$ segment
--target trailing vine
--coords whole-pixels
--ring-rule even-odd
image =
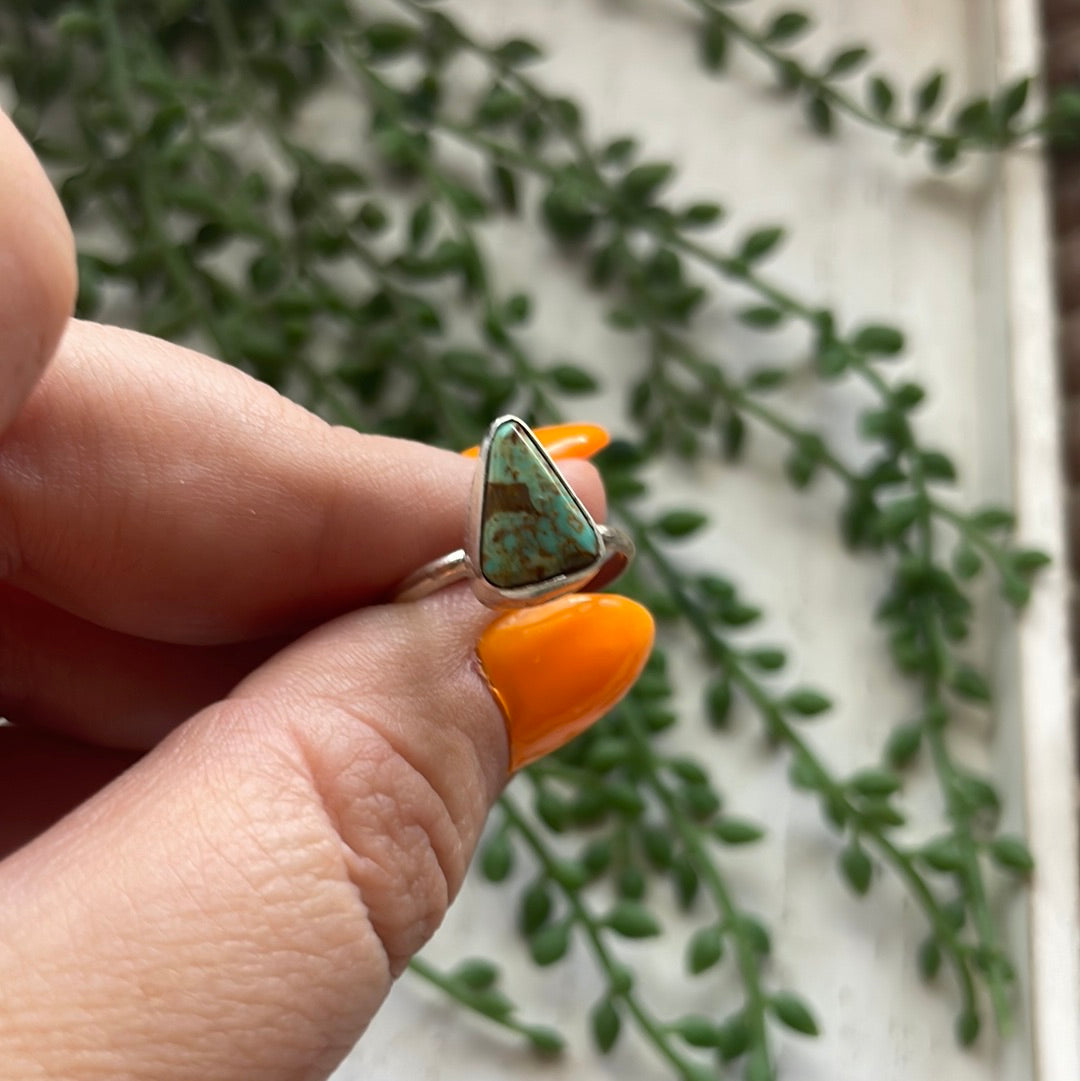
[[[886,872],[909,894],[927,926],[918,966],[928,980],[945,965],[956,981],[958,1040],[976,1040],[988,998],[999,1029],[1009,1030],[1015,977],[992,906],[991,864],[1022,877],[1032,869],[1024,842],[997,829],[1001,802],[992,782],[961,763],[950,730],[958,708],[990,709],[990,682],[963,654],[978,613],[973,582],[991,575],[1009,605],[1022,607],[1045,557],[1014,542],[1012,516],[1002,507],[967,508],[955,499],[956,464],[919,434],[924,386],[892,371],[906,348],[903,332],[888,323],[855,321],[781,284],[766,270],[787,232],[772,224],[726,239],[723,206],[710,200],[677,205],[665,194],[676,167],[648,156],[632,135],[596,144],[579,104],[547,89],[528,70],[543,50],[520,37],[491,43],[472,34],[447,4],[389,0],[395,16],[366,17],[339,0],[317,0],[288,11],[270,3],[181,0],[156,8],[121,0],[20,3],[0,15],[0,74],[15,89],[15,119],[53,170],[80,239],[80,314],[93,317],[130,302],[142,330],[200,345],[344,424],[459,447],[475,442],[492,416],[511,408],[534,423],[559,420],[569,398],[596,390],[599,373],[569,358],[537,356],[527,333],[537,298],[504,286],[488,254],[485,228],[498,216],[525,216],[576,259],[584,280],[644,361],[626,404],[633,440],[616,443],[601,459],[613,512],[634,535],[640,554],[625,587],[696,639],[707,675],[701,714],[721,739],[736,707],[753,716],[788,767],[791,785],[813,794],[835,839],[838,873],[861,896]],[[728,849],[758,842],[764,827],[728,809],[707,761],[671,754],[664,733],[695,718],[678,716],[662,648],[627,702],[569,748],[533,766],[502,800],[478,866],[491,882],[505,882],[518,862],[530,867],[517,918],[532,960],[554,965],[578,945],[592,956],[605,986],[589,1017],[596,1046],[607,1052],[631,1025],[680,1079],[699,1081],[740,1060],[750,1081],[776,1077],[776,1029],[816,1035],[816,1014],[799,992],[772,985],[773,934],[743,904],[728,871]],[[786,442],[785,476],[801,492],[828,474],[842,493],[837,525],[844,544],[878,554],[886,590],[875,618],[899,673],[912,684],[920,706],[892,726],[877,760],[843,774],[813,745],[804,725],[832,708],[829,693],[787,680],[788,649],[745,642],[761,613],[721,568],[691,569],[673,549],[708,523],[695,506],[656,513],[641,468],[660,454],[738,461],[759,429]],[[1027,78],[967,103],[942,127],[943,74],[926,77],[904,113],[897,88],[880,74],[867,80],[865,104],[844,87],[871,55],[853,44],[814,68],[790,48],[811,26],[801,11],[751,17],[722,0],[684,0],[696,13],[702,64],[715,73],[736,41],[769,62],[823,133],[840,114],[925,146],[941,167],[970,151],[1002,150],[1030,137],[1071,138],[1080,109],[1068,93],[1030,117]],[[734,1012],[666,1017],[620,956],[620,942],[663,933],[648,892],[660,880],[697,923],[683,965],[692,976],[736,981],[742,1002]],[[730,305],[731,287],[756,299],[734,311],[739,323],[763,335],[794,321],[810,332],[809,360],[744,372],[694,333],[706,304]],[[521,1020],[493,961],[475,958],[445,972],[420,958],[412,971],[466,1008],[550,1054],[563,1046],[553,1029]],[[851,462],[824,433],[784,409],[784,391],[795,378],[858,382],[871,402],[858,416],[866,454]],[[365,154],[338,158],[304,136],[303,110],[342,87],[371,136]],[[902,787],[922,756],[941,793],[941,830],[926,842],[907,837]],[[462,63],[481,67],[480,87],[455,81]]]
[[[739,46],[770,66],[780,91],[800,101],[809,126],[823,136],[831,136],[841,118],[893,135],[903,147],[922,145],[934,167],[945,170],[961,161],[966,154],[1006,149],[1040,137],[1059,147],[1075,146],[1080,129],[1080,94],[1071,87],[1055,93],[1041,113],[1036,114],[1032,102],[1033,77],[1024,74],[991,95],[979,95],[956,102],[947,121],[948,73],[939,67],[927,73],[907,92],[883,73],[865,74],[874,57],[872,47],[860,42],[843,43],[817,64],[805,59],[797,48],[814,29],[815,21],[810,11],[781,7],[762,19],[744,18],[734,0],[684,0],[700,17],[695,32],[701,65],[714,75],[724,72],[733,46]],[[849,90],[851,82],[862,74],[861,92]]]

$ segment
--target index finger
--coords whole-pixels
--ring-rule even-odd
[[[5,429],[38,379],[54,351],[73,308],[76,285],[73,237],[60,203],[38,161],[9,118],[0,111],[0,432]]]
[[[474,464],[461,456],[408,441],[370,436],[334,427],[234,368],[145,335],[73,321],[56,360],[0,444],[0,563],[12,584],[94,623],[135,635],[188,644],[233,642],[296,629],[336,612],[378,601],[420,564],[461,546]],[[567,463],[567,477],[594,511],[604,505],[599,478],[587,463]]]

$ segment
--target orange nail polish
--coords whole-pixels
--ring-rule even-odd
[[[564,459],[576,458],[585,459],[592,457],[610,443],[611,438],[607,430],[597,424],[573,423],[544,426],[534,429],[534,433],[540,443],[553,458]],[[464,451],[463,455],[467,457],[478,457],[480,447],[474,446]]]
[[[572,594],[537,607],[511,612],[496,619],[482,634],[477,649],[479,662],[508,723],[511,771],[515,771],[567,743],[615,705],[632,686],[649,656],[654,638],[654,623],[646,608],[620,595]]]

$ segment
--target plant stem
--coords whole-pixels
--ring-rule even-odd
[[[608,980],[610,997],[623,1003],[640,1029],[660,1054],[684,1077],[693,1077],[693,1066],[674,1046],[665,1026],[642,1002],[632,986],[626,987],[622,968],[611,953],[604,939],[604,930],[600,921],[589,909],[579,891],[568,889],[563,883],[555,857],[511,796],[505,792],[498,802],[508,822],[523,840],[549,878],[560,890],[574,921],[581,929],[597,962]]]
[[[753,943],[743,930],[742,917],[729,888],[707,848],[701,829],[682,812],[669,788],[652,765],[649,743],[644,733],[640,715],[632,700],[627,700],[621,707],[627,730],[644,763],[649,763],[641,775],[664,809],[669,825],[680,839],[688,856],[701,877],[721,919],[723,928],[734,943],[740,977],[746,996],[746,1009],[753,1035],[752,1044],[759,1048],[771,1077],[774,1071],[770,1053],[767,1026],[767,999],[763,988],[759,956]]]
[[[765,722],[767,732],[787,746],[801,760],[809,764],[818,781],[818,791],[828,803],[841,809],[844,821],[854,823],[858,831],[895,870],[914,896],[949,959],[959,983],[964,1008],[974,1010],[976,1001],[973,977],[965,951],[911,857],[892,841],[878,822],[864,815],[841,783],[833,778],[822,760],[781,711],[768,693],[748,671],[738,652],[720,637],[708,615],[686,590],[681,575],[652,540],[645,523],[622,504],[617,504],[618,513],[635,531],[639,553],[647,559],[678,603],[685,617],[697,634],[707,657],[725,670]]]

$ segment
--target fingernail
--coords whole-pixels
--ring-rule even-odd
[[[606,594],[572,594],[538,607],[518,610],[499,617],[483,632],[476,651],[487,681],[506,718],[510,745],[510,767],[513,772],[564,745],[609,711],[633,685],[648,657],[654,640],[654,623],[647,609],[626,597]]]
[[[599,425],[582,423],[542,426],[533,430],[537,439],[553,458],[564,459],[578,458],[585,459],[592,457],[610,443],[611,437],[608,431]],[[474,446],[461,453],[468,457],[478,457],[480,447]]]

